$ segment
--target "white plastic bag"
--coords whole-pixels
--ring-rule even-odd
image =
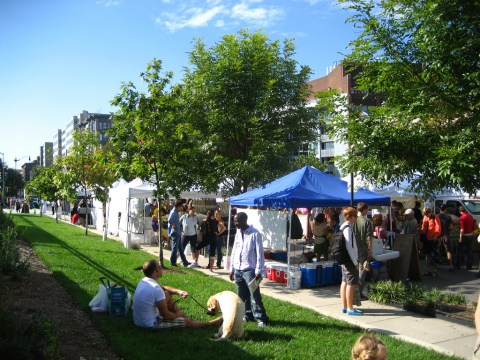
[[[107,312],[109,311],[108,306],[108,299],[107,290],[105,286],[103,285],[99,285],[99,289],[97,294],[95,296],[90,302],[89,305],[93,313],[94,312]]]

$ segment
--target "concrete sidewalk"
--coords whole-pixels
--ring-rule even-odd
[[[372,301],[362,301],[361,309],[365,315],[354,317],[341,313],[341,304],[339,292],[339,285],[317,288],[293,290],[287,288],[282,284],[264,279],[261,284],[261,290],[262,294],[308,308],[321,314],[351,323],[365,329],[388,334],[403,340],[423,346],[450,355],[455,355],[467,359],[471,359],[477,335],[474,327],[439,318],[430,318],[406,311],[400,308],[378,304]],[[200,256],[199,263],[203,268],[194,268],[198,271],[229,281],[228,272],[224,269],[211,271],[204,268],[208,264],[208,259]],[[157,257],[160,255],[158,246],[142,245],[141,249]],[[168,261],[171,252],[164,249],[164,259]],[[440,277],[444,273],[439,269]],[[187,254],[187,260],[192,259]],[[475,274],[469,274],[473,279]],[[478,279],[476,287],[478,290]]]

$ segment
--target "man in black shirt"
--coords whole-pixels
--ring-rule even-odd
[[[449,262],[450,267],[449,271],[453,271],[454,267],[453,266],[453,245],[450,239],[450,230],[452,226],[452,220],[451,216],[447,214],[447,208],[446,204],[442,204],[440,208],[440,212],[437,216],[440,218],[442,226],[442,230],[441,234],[439,238],[440,242],[439,246],[443,244],[444,247],[447,254],[447,258]]]
[[[420,207],[421,205],[419,201],[415,201],[415,205],[413,209],[412,209],[414,213],[414,216],[417,221],[417,223],[421,225],[423,220],[423,216],[422,211]]]

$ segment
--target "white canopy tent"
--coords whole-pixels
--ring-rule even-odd
[[[121,238],[126,248],[130,248],[133,241],[137,241],[141,239],[145,240],[145,230],[151,229],[151,221],[145,221],[144,212],[144,200],[148,198],[153,198],[156,188],[151,183],[143,181],[139,177],[128,183],[122,179],[114,183],[109,189],[109,199],[107,207],[107,222],[104,233],[104,240],[108,233],[115,235]],[[218,197],[217,194],[211,194],[195,191],[189,191],[180,193],[180,198],[190,199],[194,198],[199,199],[214,199]]]
[[[109,191],[109,199],[107,207],[107,223],[105,227],[105,236],[109,233],[117,236],[121,238],[126,248],[131,248],[132,233],[134,237],[144,237],[144,199],[153,197],[154,191],[154,187],[144,182],[141,179],[137,178],[128,183],[122,179],[112,185]]]

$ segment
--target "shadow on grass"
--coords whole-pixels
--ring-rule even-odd
[[[95,261],[67,243],[67,242],[52,234],[41,229],[28,219],[29,215],[23,215],[22,220],[28,224],[28,226],[18,225],[21,234],[24,234],[24,238],[30,245],[34,245],[35,242],[41,241],[43,247],[44,245],[50,243],[59,246],[66,250],[79,259],[91,268],[97,270],[101,275],[110,279],[111,281],[121,283],[131,289],[135,288],[137,284],[133,284],[122,278],[116,273],[99,263]],[[53,274],[63,283],[68,284],[73,282],[67,277],[61,278],[58,271]],[[120,251],[116,252],[111,250],[102,250],[103,253],[115,253],[116,256],[121,255],[129,255],[127,251]],[[83,235],[87,238],[91,238],[91,235],[87,236]],[[96,233],[94,237],[99,237]],[[34,234],[29,234],[30,232],[34,232]],[[65,226],[65,224],[59,224]]]
[[[270,322],[270,326],[272,329],[279,328],[287,328],[291,329],[294,328],[298,328],[315,331],[321,328],[322,330],[343,331],[358,332],[361,328],[347,323],[330,322],[326,322],[312,321],[313,322],[306,321],[284,320],[275,320]]]

